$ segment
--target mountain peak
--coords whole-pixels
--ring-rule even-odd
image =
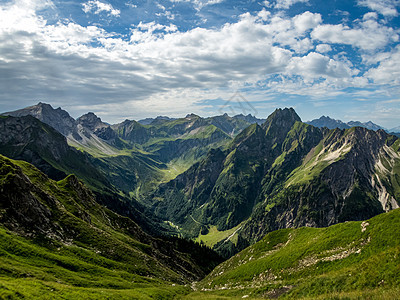
[[[101,121],[101,120],[97,115],[92,112],[88,112],[77,119],[78,121],[81,120],[97,120],[95,121],[99,120]]]
[[[30,115],[51,126],[61,133],[66,136],[72,132],[74,132],[76,125],[76,121],[71,117],[67,111],[60,109],[62,108],[54,109],[50,104],[39,102],[38,104],[11,112],[7,112],[3,114],[15,117],[19,117],[26,116]]]
[[[339,120],[334,119],[329,117],[330,116],[322,116],[318,119],[315,119],[311,121],[306,122],[307,124],[320,128],[325,127],[329,129],[339,128],[340,129],[347,129],[351,127],[347,124]]]
[[[272,124],[276,124],[278,126],[288,128],[288,129],[292,127],[295,122],[297,121],[301,122],[301,118],[300,118],[292,107],[290,108],[285,108],[283,109],[279,108],[274,111],[267,119],[267,120],[263,125],[264,128],[269,128]]]
[[[38,104],[31,107],[39,106],[37,107],[45,107],[53,109],[53,107],[49,104],[42,102],[38,102]]]
[[[384,128],[370,121],[366,122],[354,121],[350,121],[346,123],[340,120],[333,119],[328,116],[322,116],[318,119],[315,119],[311,121],[306,122],[306,123],[319,128],[325,127],[329,129],[339,128],[340,129],[347,129],[353,127],[363,127],[372,130],[376,131],[382,129],[384,130]]]
[[[188,119],[199,118],[199,116],[193,113],[191,113],[185,116],[187,117],[184,118]]]
[[[106,127],[106,126],[99,117],[92,112],[88,112],[88,113],[83,115],[77,119],[77,122],[83,126],[91,130],[91,131],[95,131],[98,128]]]

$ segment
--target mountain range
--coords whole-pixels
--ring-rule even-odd
[[[372,130],[376,131],[381,129],[386,131],[389,133],[400,133],[400,126],[392,128],[393,129],[385,129],[385,128],[374,123],[370,121],[366,122],[354,121],[350,121],[346,123],[340,120],[333,119],[328,116],[322,116],[318,119],[315,119],[311,121],[307,121],[306,123],[312,125],[316,127],[322,128],[325,127],[329,129],[333,129],[337,128],[342,129],[347,129],[353,127],[363,127]]]
[[[243,115],[231,117],[226,114],[205,119],[192,113],[183,118],[160,117],[138,121],[128,120],[118,124],[107,124],[93,113],[88,113],[75,120],[64,110],[41,103],[34,106],[3,114],[0,118],[0,138],[2,201],[0,208],[1,233],[12,245],[26,245],[53,267],[52,252],[61,245],[63,250],[56,264],[73,272],[81,269],[80,279],[65,278],[60,272],[41,282],[48,280],[76,287],[82,284],[94,289],[93,284],[83,280],[88,269],[106,265],[122,272],[127,271],[140,277],[144,288],[155,285],[154,295],[161,293],[197,296],[182,286],[170,289],[171,284],[185,284],[203,278],[223,258],[228,259],[222,272],[239,272],[249,256],[241,253],[255,253],[261,257],[270,251],[279,253],[288,261],[284,247],[277,245],[290,243],[292,238],[280,238],[304,234],[301,227],[328,227],[325,232],[335,232],[337,224],[349,221],[362,221],[378,215],[397,215],[389,212],[400,206],[400,139],[372,123],[351,122],[347,124],[325,117],[304,124],[293,108],[277,109],[265,120]],[[240,282],[239,277],[223,277],[216,268],[205,280],[191,287],[205,297],[208,288],[213,298],[225,286],[233,291]],[[277,294],[307,295],[301,289],[284,288],[286,285],[303,286],[293,275],[290,280],[270,281],[270,287],[245,287],[256,297]],[[16,275],[13,280],[33,266],[36,280],[41,280],[40,261],[32,265],[27,261],[16,272],[15,265],[25,256],[8,248],[9,261],[1,267]],[[329,241],[332,247],[324,246],[315,253],[318,257],[331,257],[325,254],[345,245]],[[116,289],[129,289],[131,277],[118,273],[123,279]],[[81,267],[83,257],[93,257],[91,266]],[[313,240],[317,231],[311,231],[300,239]],[[107,236],[116,252],[107,249],[107,241],[101,236]],[[348,238],[349,243],[357,243],[361,237],[355,235]],[[300,255],[295,263],[301,264],[308,256]],[[262,276],[251,269],[246,276]],[[136,269],[136,259],[147,262]],[[385,230],[392,230],[390,222],[385,220]],[[12,285],[6,285],[11,295],[15,295]],[[276,273],[263,269],[267,277]],[[211,259],[208,264],[203,261],[208,255]],[[378,254],[378,247],[368,252]],[[282,265],[287,271],[294,266]],[[110,282],[118,280],[110,274]],[[397,276],[389,285],[395,286]],[[395,237],[393,247],[400,242]],[[68,297],[61,291],[58,296]],[[146,276],[157,280],[144,280]],[[267,246],[264,241],[274,241]]]
[[[253,124],[244,130],[222,150],[218,149],[209,152],[206,158],[195,164],[188,170],[169,182],[160,185],[150,197],[152,209],[156,215],[166,217],[190,236],[215,241],[213,245],[220,253],[228,256],[260,239],[268,232],[282,228],[305,226],[322,227],[345,221],[366,219],[380,213],[399,207],[400,193],[399,171],[400,163],[399,149],[400,143],[399,139],[381,130],[375,132],[361,127],[354,127],[347,130],[319,128],[303,123],[293,109],[277,109],[263,125]],[[218,240],[212,239],[215,235],[219,236]]]

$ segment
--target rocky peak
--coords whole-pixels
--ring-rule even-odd
[[[92,112],[86,113],[88,114],[83,115],[77,119],[77,122],[82,125],[82,126],[87,128],[94,132],[95,130],[103,127],[107,127],[107,126],[104,122],[103,124],[102,120],[98,117]]]
[[[40,102],[36,105],[32,106],[22,109],[11,112],[7,112],[2,114],[16,117],[20,117],[30,115],[49,125],[54,128],[65,136],[70,134],[76,132],[76,121],[65,111],[60,108],[55,109],[49,104]]]
[[[186,119],[190,119],[201,118],[199,116],[193,113],[186,115],[185,119],[186,117]]]
[[[373,131],[363,127],[355,127],[345,131],[345,136],[348,141],[361,153],[367,154],[371,154],[376,157],[379,151],[386,143],[388,135],[384,130]]]
[[[287,108],[281,109],[279,108],[274,111],[267,119],[265,123],[261,127],[266,131],[266,135],[275,141],[282,142],[290,130],[296,122],[301,122],[301,120],[293,108]]]
[[[293,108],[283,108],[285,109],[278,108],[268,117],[266,122],[265,122],[263,127],[267,127],[265,125],[275,124],[279,126],[292,127],[295,122],[297,121],[301,122],[301,120]]]

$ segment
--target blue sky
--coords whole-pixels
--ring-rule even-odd
[[[115,123],[127,119],[138,119],[160,115],[179,117],[191,112],[204,116],[216,115],[230,108],[225,105],[237,92],[250,104],[257,117],[265,117],[277,107],[294,107],[304,121],[325,115],[345,121],[355,120],[372,121],[388,128],[400,126],[400,0],[315,1],[311,0],[232,1],[224,0],[164,0],[154,1],[140,0],[118,1],[94,0],[80,1],[22,0],[0,1],[0,111],[8,111],[35,104],[40,101],[67,109],[75,118],[91,110],[105,121]]]

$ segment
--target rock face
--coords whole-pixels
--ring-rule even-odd
[[[0,154],[4,155],[13,159],[23,160],[32,164],[43,172],[52,179],[56,180],[60,180],[71,174],[74,174],[83,181],[95,192],[98,201],[124,215],[128,216],[138,223],[149,232],[162,231],[157,222],[148,217],[143,214],[144,208],[134,199],[128,199],[120,195],[119,190],[117,190],[111,182],[114,182],[113,177],[104,175],[102,165],[106,165],[104,169],[109,170],[111,164],[107,165],[103,162],[91,156],[68,145],[66,137],[48,125],[31,116],[25,116],[23,117],[6,117],[0,118]],[[122,180],[120,177],[115,180]],[[125,164],[124,160],[121,164]],[[135,183],[130,180],[130,183]]]
[[[393,192],[390,197],[391,201],[385,203],[380,200],[381,187],[377,186],[375,178],[385,177],[377,170],[376,165],[387,148],[392,150],[393,140],[383,131],[374,132],[360,127],[346,130],[347,131],[336,129],[327,133],[319,144],[307,154],[300,166],[295,169],[284,179],[282,188],[273,187],[266,189],[263,197],[265,202],[260,208],[256,209],[252,216],[252,220],[245,225],[241,234],[252,241],[257,240],[268,232],[281,228],[307,226],[323,227],[350,220],[363,220],[388,210],[398,207],[399,195]],[[392,153],[389,159],[394,159],[399,163],[397,154]],[[264,180],[268,184],[266,179],[273,178],[267,175]]]
[[[89,130],[89,134],[92,133],[103,140],[107,141],[110,143],[115,145],[115,140],[118,138],[116,133],[111,129],[110,125],[106,124],[107,123],[102,122],[102,120],[93,113],[91,112],[90,112],[82,116],[77,119],[77,123],[83,127],[84,128]]]
[[[85,149],[88,153],[98,152],[106,154],[114,154],[117,152],[112,147],[121,148],[126,147],[126,144],[118,138],[116,134],[109,125],[104,123],[93,113],[86,114],[75,120],[68,113],[60,108],[54,109],[51,105],[39,102],[38,104],[33,106],[22,109],[16,111],[3,113],[2,115],[18,117],[27,116],[32,116],[52,127],[67,138],[69,144]]]
[[[225,151],[212,151],[207,157],[173,180],[160,186],[151,198],[154,213],[167,218],[185,230],[190,236],[198,236],[201,231],[204,235],[213,224],[220,232],[239,226],[236,243],[232,243],[228,238],[215,246],[223,253],[227,253],[236,247],[240,249],[257,240],[269,232],[280,228],[306,226],[323,227],[349,220],[362,220],[397,207],[400,202],[400,176],[398,172],[400,164],[399,139],[386,133],[382,130],[374,131],[359,127],[350,128],[345,130],[335,129],[320,129],[303,123],[293,109],[278,109],[260,126],[256,124],[251,125],[236,137]]]
[[[0,119],[0,153],[12,158],[24,160],[33,164],[52,178],[58,180],[65,177],[68,174],[75,174],[84,180],[94,188],[101,190],[105,187],[110,186],[108,181],[95,167],[91,162],[88,155],[69,146],[65,137],[51,127],[31,116],[25,116],[23,117],[8,117]]]
[[[76,134],[77,130],[76,125],[76,121],[65,111],[60,108],[55,109],[50,105],[45,103],[39,102],[38,104],[33,106],[22,109],[16,111],[4,113],[3,115],[18,117],[26,116],[30,115],[38,119],[44,123],[52,127],[65,136],[67,136],[70,134]]]

